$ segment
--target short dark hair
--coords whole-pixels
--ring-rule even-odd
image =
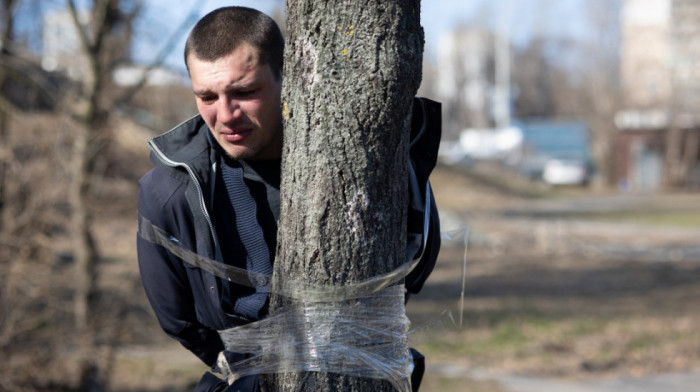
[[[277,23],[269,16],[257,10],[251,8],[235,6],[219,8],[209,13],[200,19],[190,33],[186,42],[184,54],[186,65],[189,71],[189,57],[193,55],[204,61],[214,61],[227,56],[242,44],[250,44],[258,53],[260,63],[270,66],[276,78],[281,78],[284,47],[284,39]]]

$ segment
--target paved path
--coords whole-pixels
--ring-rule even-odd
[[[541,392],[546,391],[569,392],[688,392],[700,390],[700,372],[686,373],[670,374],[638,378],[623,378],[600,381],[559,381],[518,376],[505,376],[496,380],[508,390],[515,392]]]
[[[464,378],[475,380],[488,380],[496,382],[502,386],[504,390],[511,392],[683,392],[700,391],[700,371],[681,373],[667,374],[636,378],[621,378],[601,380],[573,381],[507,374],[487,370],[467,368],[456,365],[446,364],[428,364],[427,373],[438,374],[445,377]]]

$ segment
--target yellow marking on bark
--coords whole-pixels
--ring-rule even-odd
[[[289,120],[289,110],[287,102],[283,102],[283,112],[282,112],[284,120]]]
[[[346,28],[344,33],[346,36],[350,36],[354,35],[354,26],[352,25]],[[337,26],[337,31],[341,32],[343,31],[343,27],[341,26]]]

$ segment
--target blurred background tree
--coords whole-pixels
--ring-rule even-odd
[[[50,361],[63,344],[76,344],[83,357],[81,388],[108,383],[107,373],[103,372],[109,357],[98,353],[100,347],[112,347],[119,327],[120,308],[101,314],[106,298],[97,288],[100,262],[104,261],[96,245],[94,222],[96,213],[103,213],[111,201],[103,189],[106,177],[128,175],[133,183],[144,170],[121,160],[129,157],[112,152],[115,139],[130,140],[123,135],[125,120],[131,131],[149,132],[134,119],[137,113],[150,113],[140,122],[156,126],[177,116],[181,120],[182,112],[194,114],[194,107],[184,83],[163,87],[156,72],[166,56],[199,14],[200,6],[195,4],[182,20],[170,21],[176,25],[169,35],[158,37],[161,50],[148,65],[134,66],[131,58],[137,20],[151,17],[143,14],[144,2],[139,0],[96,0],[88,2],[41,2],[29,0],[4,0],[2,12],[2,62],[0,68],[0,136],[2,152],[0,156],[0,191],[2,258],[3,294],[1,298],[0,345],[6,353],[27,349],[27,342],[42,346],[37,357]],[[158,90],[156,100],[145,98],[141,92]],[[43,29],[27,29],[28,20],[36,20]],[[130,77],[126,83],[118,77],[120,71]],[[172,79],[185,79],[177,73],[166,74]],[[41,367],[42,361],[34,358],[31,362]],[[35,52],[37,42],[41,42],[41,51]],[[19,20],[25,29],[18,31]],[[17,375],[25,377],[28,371]]]

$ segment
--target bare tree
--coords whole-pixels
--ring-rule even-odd
[[[3,0],[2,5],[2,20],[0,21],[2,29],[0,40],[0,56],[4,56],[9,55],[11,46],[14,39],[14,11],[17,1],[15,0]],[[0,108],[0,146],[8,146],[8,110],[7,106],[4,102]],[[7,163],[5,158],[5,154],[0,153],[0,217],[5,203],[5,185],[7,169]],[[4,92],[7,76],[7,69],[4,67],[0,67],[0,92]],[[0,222],[0,229],[2,226],[2,222]]]
[[[68,193],[71,215],[71,226],[75,274],[74,309],[75,324],[78,331],[84,359],[80,389],[92,388],[106,381],[94,359],[94,332],[90,326],[92,321],[89,312],[91,303],[96,294],[98,252],[92,229],[92,187],[100,175],[97,169],[112,140],[110,118],[113,109],[122,107],[144,86],[148,69],[142,75],[140,82],[118,95],[114,94],[115,89],[112,80],[113,71],[119,63],[128,60],[133,32],[133,21],[141,13],[143,1],[101,0],[92,0],[85,11],[79,10],[75,0],[67,0],[67,4],[81,47],[80,55],[86,60],[86,71],[77,91],[69,98],[75,102],[65,102],[64,106],[76,124],[72,137],[72,148],[70,154],[70,181]],[[174,38],[192,18],[199,6],[195,5],[149,68],[159,65],[174,42]]]
[[[74,0],[68,0],[67,4],[71,14],[87,64],[87,72],[83,81],[83,93],[76,98],[82,100],[73,114],[79,125],[75,131],[70,166],[72,174],[69,195],[71,210],[74,245],[74,255],[76,271],[75,316],[76,326],[84,337],[87,325],[89,297],[94,293],[95,267],[98,255],[90,226],[91,218],[88,204],[90,188],[91,165],[92,157],[96,156],[95,143],[99,134],[105,132],[108,109],[105,105],[104,88],[110,75],[110,66],[114,61],[113,54],[124,50],[124,43],[109,39],[113,31],[122,23],[126,21],[119,8],[119,0],[93,0],[89,24],[83,23]]]
[[[180,34],[196,14],[199,6],[195,5],[174,33],[168,37],[166,44],[150,66],[144,71],[139,82],[119,95],[113,94],[112,72],[120,62],[128,59],[133,31],[133,20],[139,16],[143,5],[142,1],[125,2],[120,0],[92,0],[86,15],[90,15],[86,23],[74,0],[66,0],[82,49],[81,54],[87,62],[87,71],[78,92],[70,97],[75,103],[65,105],[78,124],[74,134],[71,166],[72,180],[70,186],[69,199],[71,204],[76,273],[75,316],[78,329],[86,329],[88,322],[88,306],[90,297],[94,294],[94,285],[96,280],[95,269],[98,253],[91,231],[90,194],[91,183],[95,174],[94,168],[110,142],[109,125],[111,111],[128,103],[145,84],[148,70],[160,65]]]
[[[51,133],[41,133],[36,125],[42,121],[42,114],[33,115],[27,112],[53,97],[46,85],[47,79],[26,55],[27,50],[17,40],[17,26],[15,20],[21,1],[4,0],[2,4],[2,45],[0,52],[0,286],[0,349],[3,353],[0,363],[0,390],[27,390],[42,383],[45,378],[39,369],[49,363],[56,351],[55,341],[63,337],[59,325],[67,305],[63,300],[65,295],[57,281],[64,277],[57,271],[51,242],[66,217],[62,203],[65,198],[65,186],[66,176],[58,158],[61,153],[61,131],[54,125]]]
[[[515,99],[515,109],[517,117],[550,117],[555,115],[554,111],[552,77],[555,68],[548,59],[545,52],[547,41],[542,37],[537,37],[523,50],[516,54],[514,64],[518,64],[513,70],[513,80],[517,87],[517,95]],[[555,86],[560,89],[563,86]]]
[[[97,287],[95,264],[98,258],[92,233],[94,211],[106,211],[113,206],[95,209],[97,197],[102,197],[97,186],[111,156],[111,128],[128,103],[143,86],[143,82],[128,88],[117,88],[112,83],[112,72],[119,62],[129,61],[134,19],[141,16],[143,1],[96,0],[92,2],[63,1],[65,8],[52,8],[52,12],[70,11],[83,46],[70,54],[71,59],[85,59],[90,66],[79,78],[70,80],[57,68],[55,73],[43,70],[29,44],[41,40],[39,29],[25,30],[13,20],[16,15],[41,20],[50,2],[34,0],[3,0],[0,27],[2,43],[0,58],[0,199],[0,345],[0,390],[38,390],[55,381],[62,385],[71,385],[74,380],[67,374],[64,379],[47,381],[63,364],[56,360],[56,352],[77,339],[83,344],[86,369],[83,387],[90,385],[104,389],[108,379],[109,355],[124,333],[120,328],[127,304],[123,297],[102,296],[99,301],[90,301],[120,283]],[[167,35],[166,43],[147,70],[161,64],[166,54],[199,12],[200,5],[195,4],[175,32]],[[95,314],[107,307],[110,313],[91,318],[88,309]],[[75,247],[66,240],[72,230],[76,236]],[[108,354],[94,357],[95,352]]]
[[[590,132],[590,143],[592,156],[597,172],[597,177],[593,183],[597,186],[606,187],[612,185],[614,176],[611,158],[613,134],[615,130],[614,117],[619,108],[620,102],[619,95],[619,1],[597,0],[591,0],[587,8],[589,21],[592,28],[589,40],[582,46],[578,61],[581,67],[579,74],[581,78],[581,101],[583,118],[587,121]]]
[[[685,0],[672,1],[671,15],[672,25],[670,38],[673,60],[671,66],[671,81],[672,91],[669,105],[670,113],[669,129],[665,136],[665,181],[668,187],[679,187],[691,185],[692,180],[698,182],[697,174],[700,155],[700,117],[696,114],[698,105],[700,101],[700,85],[696,76],[700,57],[700,53],[695,42],[700,32],[697,23],[700,7],[696,2]]]
[[[408,139],[412,101],[420,83],[423,46],[423,34],[419,19],[421,3],[417,0],[359,3],[347,0],[322,1],[308,0],[288,0],[286,8],[288,37],[285,58],[283,97],[285,125],[285,142],[283,161],[281,212],[275,275],[298,279],[317,285],[342,285],[392,270],[404,260],[407,193]],[[283,374],[266,380],[267,389],[280,391],[309,390],[383,391],[393,389],[388,382],[326,373]],[[284,303],[279,297],[271,303],[272,315]]]

